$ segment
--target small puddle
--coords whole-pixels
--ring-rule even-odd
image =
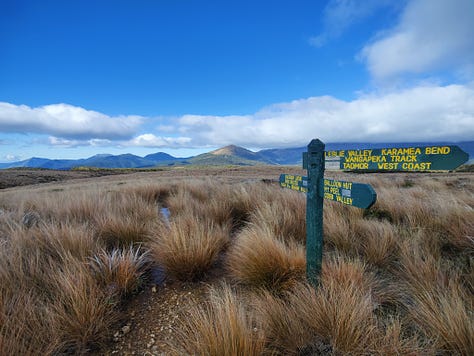
[[[151,282],[157,285],[157,286],[161,286],[164,284],[166,277],[166,275],[164,267],[158,265],[151,267]]]
[[[156,265],[151,268],[151,282],[159,286],[163,285],[165,281],[166,277],[166,272],[164,267],[159,265]],[[170,223],[170,211],[167,207],[163,207],[159,209],[159,211],[163,218],[164,223],[169,227]]]
[[[162,207],[161,209],[160,207],[160,212],[163,217],[163,219],[167,226],[169,226],[170,222],[170,210],[168,208],[164,207]]]

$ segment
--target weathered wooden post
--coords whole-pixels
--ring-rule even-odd
[[[304,159],[303,168],[307,169],[308,173],[306,219],[306,264],[307,262],[306,271],[308,280],[315,288],[319,283],[319,277],[321,272],[323,245],[323,188],[324,180],[325,158],[324,149],[326,145],[318,139],[314,139],[309,143],[307,153]]]

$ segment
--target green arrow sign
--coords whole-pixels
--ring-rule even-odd
[[[377,195],[373,188],[367,184],[349,182],[330,179],[324,179],[323,183],[324,185],[322,191],[318,192],[318,194],[326,199],[342,203],[343,204],[357,207],[367,209],[375,203]],[[308,189],[308,181],[307,177],[297,175],[281,174],[279,181],[281,187],[292,189],[298,191],[307,193]]]
[[[377,195],[373,188],[368,184],[357,183],[327,179],[325,177],[324,181],[323,194],[325,199],[336,201],[346,205],[354,206],[365,209],[369,208],[375,203]]]
[[[452,170],[463,164],[469,159],[469,155],[457,146],[425,146],[423,147],[415,147],[393,148],[371,149],[349,150],[341,151],[340,168],[344,170],[357,171],[412,171],[416,172],[423,171]]]
[[[307,193],[307,177],[303,176],[286,174],[281,174],[279,180],[280,186],[284,188],[287,188],[302,192]]]

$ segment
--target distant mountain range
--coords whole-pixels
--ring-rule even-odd
[[[106,154],[100,154],[84,159],[71,160],[65,159],[50,159],[34,157],[23,161],[7,163],[0,163],[0,169],[22,167],[67,170],[77,167],[118,168],[147,168],[169,166],[200,165],[243,165],[247,166],[256,165],[302,165],[302,152],[306,151],[306,147],[275,149],[267,149],[254,152],[239,146],[231,145],[210,152],[191,157],[184,158],[174,157],[163,152],[159,152],[142,157],[131,154],[114,155]],[[470,163],[474,162],[474,141],[453,143],[451,142],[413,143],[326,143],[326,150],[339,150],[372,148],[449,145],[457,145],[470,155]]]

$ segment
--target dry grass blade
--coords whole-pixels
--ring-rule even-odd
[[[47,311],[51,314],[52,322],[51,328],[61,341],[61,350],[66,352],[85,353],[98,347],[102,346],[108,335],[110,326],[115,322],[117,315],[114,310],[115,302],[98,286],[94,277],[90,274],[86,265],[70,261],[63,271],[52,276],[56,289],[56,293]]]
[[[431,289],[427,290],[422,287],[413,292],[413,300],[414,304],[409,310],[410,315],[426,334],[437,340],[439,348],[447,352],[462,355],[474,355],[474,306],[472,295],[467,295],[456,280],[450,280],[446,289]]]
[[[95,217],[99,238],[103,240],[105,244],[108,248],[126,248],[131,245],[136,244],[140,245],[149,238],[151,228],[155,222],[159,220],[158,215],[157,207],[134,195],[128,196],[120,194],[111,195],[108,207],[108,209]]]
[[[363,220],[359,220],[354,223],[354,233],[360,244],[359,250],[361,255],[370,263],[378,267],[387,269],[392,261],[393,262],[398,252],[397,249],[398,247],[397,242],[396,231],[393,225],[385,221]]]
[[[261,202],[256,210],[252,214],[250,221],[255,225],[262,223],[267,224],[271,229],[274,235],[287,240],[291,239],[300,243],[304,244],[306,240],[306,200],[304,194],[296,193],[291,191],[283,190],[278,194],[278,198],[271,203]]]
[[[240,283],[258,288],[266,288],[278,292],[289,288],[304,277],[306,263],[305,259],[304,248],[296,243],[290,241],[286,242],[274,236],[272,231],[267,225],[261,226],[254,225],[242,231],[238,236],[235,243],[229,251],[227,258],[227,268],[233,279]]]
[[[0,288],[0,355],[51,355],[61,347],[61,341],[52,329],[51,331],[52,320],[51,316],[44,307],[43,302],[37,298],[31,293],[26,292],[8,296],[8,292]]]
[[[169,275],[181,280],[195,280],[201,278],[217,261],[221,252],[227,245],[229,241],[229,227],[218,226],[207,220],[203,220],[191,215],[186,216],[179,216],[171,221],[169,229],[165,228],[158,231],[156,236],[148,245],[153,255],[159,263],[163,265]]]
[[[376,334],[376,322],[373,312],[373,304],[370,296],[364,293],[353,285],[348,288],[343,288],[333,281],[329,281],[324,287],[315,291],[313,287],[302,284],[298,285],[285,297],[285,301],[267,296],[260,304],[259,309],[263,318],[265,327],[275,347],[283,353],[297,354],[301,352],[311,352],[315,353],[332,350],[337,353],[348,354],[360,354],[369,349]]]
[[[190,355],[215,356],[227,355],[232,356],[246,355],[250,356],[264,354],[265,348],[265,339],[263,331],[252,313],[232,291],[229,286],[225,285],[217,288],[212,288],[209,292],[209,302],[204,305],[196,305],[188,311],[186,320],[180,329],[176,330],[177,334],[177,344],[173,346],[173,353],[177,355],[186,354]]]
[[[142,276],[149,262],[148,256],[148,252],[143,252],[138,248],[130,247],[124,250],[115,249],[110,252],[103,250],[93,257],[91,259],[89,263],[96,278],[110,295],[126,296],[136,291],[140,286],[142,282]]]

